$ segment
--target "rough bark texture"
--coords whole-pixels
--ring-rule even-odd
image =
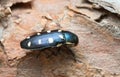
[[[88,0],[91,2],[95,4],[97,4],[102,7],[113,13],[115,13],[120,14],[120,10],[119,7],[120,9],[119,3],[120,5],[120,1],[118,0]]]
[[[0,77],[120,77],[120,24],[119,19],[118,12],[113,12],[116,13],[114,15],[112,10],[111,12],[109,9],[106,10],[99,6],[104,6],[104,4],[101,4],[107,1],[101,0],[104,2],[100,3],[99,4],[99,0],[96,5],[89,2],[97,3],[96,2],[96,0],[87,0],[89,1],[83,0],[0,0],[0,40],[1,38],[0,47]],[[45,27],[45,30],[61,29],[70,31],[75,33],[79,38],[79,44],[75,47],[71,47],[71,49],[74,53],[76,57],[77,62],[74,61],[72,55],[69,54],[67,49],[63,48],[58,56],[54,56],[54,55],[49,58],[46,58],[46,54],[43,53],[46,52],[49,54],[52,52],[48,49],[41,51],[35,51],[33,52],[29,50],[25,50],[20,47],[20,41],[36,32],[41,32]],[[119,10],[116,8],[114,8],[114,10]],[[115,7],[111,5],[110,7]]]

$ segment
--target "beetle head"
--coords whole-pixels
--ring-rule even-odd
[[[74,33],[67,31],[63,31],[64,37],[65,35],[66,45],[72,45],[76,46],[78,43],[78,39],[77,35],[74,34]]]

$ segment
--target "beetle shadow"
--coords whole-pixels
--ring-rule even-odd
[[[49,59],[54,56],[54,57],[61,56],[65,57],[66,56],[69,56],[69,58],[73,58],[74,61],[77,61],[75,59],[75,55],[71,49],[69,47],[65,46],[61,46],[61,47],[50,48],[43,50],[42,54],[43,53],[44,53],[47,59],[48,58]],[[36,56],[36,58],[40,58],[39,57],[41,53],[42,52],[38,52]],[[46,50],[47,50],[47,51],[46,52]],[[64,56],[63,56],[63,55],[64,55]]]
[[[75,62],[73,56],[70,52],[69,49],[63,46],[59,49],[55,48],[47,49],[40,51],[34,51],[30,53],[28,53],[26,57],[24,57],[18,65],[17,68],[18,68],[17,73],[17,77],[22,77],[20,76],[27,77],[53,77],[51,73],[52,70],[55,69],[60,69],[61,67],[65,67],[62,69],[66,69],[70,67],[69,66]],[[47,75],[51,75],[52,76],[47,76]],[[49,57],[46,55],[50,55]]]

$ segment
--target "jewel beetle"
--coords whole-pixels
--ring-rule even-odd
[[[50,30],[52,31],[48,30],[50,31],[40,32],[26,38],[20,42],[20,44],[21,48],[31,50],[40,50],[44,49],[49,48],[59,47],[64,45],[67,46],[76,46],[77,45],[79,40],[78,41],[78,36],[75,34],[69,31],[59,30]]]

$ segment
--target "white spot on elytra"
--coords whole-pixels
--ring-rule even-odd
[[[52,32],[50,31],[50,30],[46,32],[48,33]]]
[[[54,41],[53,38],[48,38],[48,42],[51,43],[55,42]]]
[[[37,33],[37,35],[40,35],[40,33]]]
[[[64,39],[63,35],[59,35],[60,38],[63,39]]]
[[[41,44],[41,39],[39,39],[38,42],[38,44]]]
[[[58,32],[62,32],[62,30],[58,30]]]
[[[29,41],[27,45],[28,45],[29,48],[31,46],[31,42]]]
[[[30,39],[30,36],[28,36],[27,39]]]

